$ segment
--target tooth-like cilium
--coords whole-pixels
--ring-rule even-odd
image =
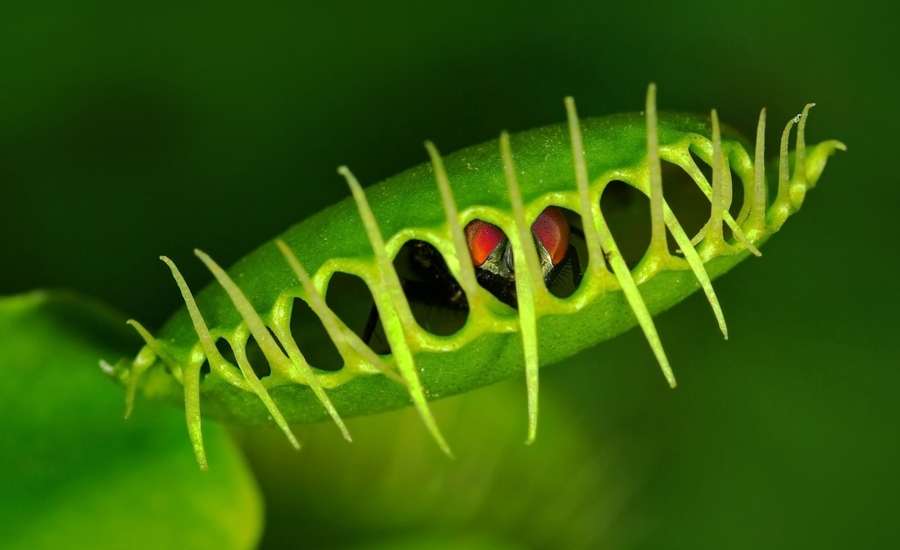
[[[361,186],[347,167],[341,167],[338,171],[347,181],[356,203],[379,268],[380,276],[373,291],[379,315],[400,373],[406,381],[410,397],[429,431],[440,447],[447,455],[453,456],[431,412],[418,375],[407,334],[410,326],[404,326],[402,319],[412,319],[407,300],[402,290],[398,276],[391,261],[387,255],[382,235]]]
[[[803,202],[808,187],[806,169],[806,157],[805,128],[809,110],[816,104],[810,103],[805,106],[801,114],[799,123],[798,123],[794,178],[790,186],[790,192],[791,204],[793,211],[798,210]]]
[[[173,373],[180,371],[180,367],[177,363],[171,356],[145,328],[138,322],[134,320],[128,320],[127,324],[131,325],[139,334],[145,342],[148,347],[173,370]],[[133,410],[134,398],[136,391],[138,382],[141,377],[152,364],[149,360],[135,364],[131,371],[126,384],[126,395],[125,399],[126,403],[125,418],[129,418]]]
[[[194,368],[186,369],[183,378],[187,426],[197,460],[202,470],[208,469],[203,443],[199,402],[199,364]],[[181,292],[198,337],[210,363],[211,369],[213,365],[219,363],[220,357],[204,320],[197,307],[192,294],[176,265],[168,258],[164,256],[159,258],[166,263],[170,269],[178,287]],[[192,376],[197,379],[197,383],[191,380]]]
[[[284,369],[287,360],[280,351],[263,323],[240,290],[220,267],[207,255],[199,250],[194,250],[196,254],[212,273],[224,289],[247,325],[273,369],[280,367]],[[253,390],[261,399],[276,423],[280,427],[294,447],[299,449],[300,445],[278,408],[258,378],[252,367],[246,360],[245,346],[235,349],[235,355],[241,370]]]
[[[659,148],[656,95],[656,86],[652,83],[648,89],[646,105],[647,136],[651,199],[651,207],[653,228],[651,242],[651,252],[660,256],[670,257],[665,234],[665,226],[668,226],[689,265],[707,297],[724,337],[728,338],[727,328],[723,313],[703,263],[677,219],[664,199]]]
[[[459,282],[470,303],[470,310],[476,310],[475,304],[480,298],[482,294],[479,290],[475,273],[463,229],[459,220],[459,215],[446,172],[441,158],[434,144],[429,141],[425,145],[430,157],[441,197],[442,203],[451,235],[457,261],[459,265]]]
[[[528,409],[528,429],[526,443],[532,443],[536,437],[538,413],[538,389],[539,383],[538,372],[539,364],[537,344],[537,319],[534,293],[543,279],[538,256],[534,246],[531,230],[531,224],[526,221],[523,203],[510,147],[509,134],[505,132],[500,136],[500,147],[508,189],[516,227],[516,231],[508,236],[513,249],[516,289],[520,329],[524,352]]]
[[[717,112],[713,109],[711,115],[712,120],[713,156],[712,160],[713,176],[711,203],[711,216],[706,228],[708,230],[707,237],[711,246],[716,247],[721,247],[724,243],[722,223],[725,222],[729,227],[737,240],[756,256],[761,256],[760,252],[749,240],[735,221],[728,211],[732,200],[732,184],[731,173],[727,165],[727,161],[722,150],[721,137]]]
[[[342,420],[310,367],[298,350],[294,341],[286,338],[283,343],[292,357],[285,357],[262,320],[240,289],[220,266],[206,254],[196,249],[195,253],[213,274],[229,296],[272,368],[279,369],[296,381],[309,385],[347,440],[351,438]],[[273,416],[281,428],[292,438],[291,432],[272,402],[270,410],[274,409]],[[292,440],[292,444],[299,448],[299,444]],[[240,357],[236,352],[236,358]]]
[[[800,115],[797,116],[788,121],[783,131],[780,144],[779,159],[779,175],[777,195],[773,204],[768,214],[770,227],[777,231],[786,220],[792,210],[789,186],[790,182],[789,162],[788,149],[791,129],[795,123],[799,122]]]
[[[352,361],[354,356],[358,356],[371,364],[388,377],[397,382],[405,385],[406,381],[387,366],[381,358],[376,354],[354,333],[340,324],[336,315],[327,305],[326,301],[317,289],[299,260],[283,240],[277,239],[276,244],[292,269],[306,292],[309,305],[317,316],[345,362]]]
[[[756,143],[754,163],[754,191],[752,205],[747,223],[753,231],[760,234],[766,230],[766,223],[765,214],[767,202],[767,190],[765,180],[765,140],[766,118],[766,110],[764,107],[760,113],[756,136]]]
[[[798,209],[830,153],[845,146],[838,141],[827,142],[811,149],[808,168],[804,126],[812,103],[786,125],[780,143],[778,192],[768,212],[764,154],[766,111],[762,109],[757,127],[753,190],[746,234],[729,213],[732,191],[731,174],[723,147],[717,113],[712,110],[712,185],[690,157],[687,147],[674,153],[679,163],[711,202],[710,219],[693,240],[686,234],[663,196],[655,85],[649,85],[646,104],[647,153],[652,232],[648,256],[664,269],[684,269],[682,261],[669,254],[666,238],[667,227],[705,293],[726,339],[727,326],[701,257],[709,259],[731,245],[724,242],[722,223],[729,225],[739,245],[759,256],[753,241],[777,231],[791,213]],[[244,322],[232,345],[240,372],[222,357],[188,286],[172,261],[164,257],[182,294],[203,354],[192,350],[190,360],[180,361],[136,321],[129,321],[147,344],[131,365],[126,382],[126,417],[130,414],[138,381],[158,357],[183,385],[188,430],[200,468],[207,469],[202,436],[200,410],[200,369],[205,355],[212,374],[245,391],[255,393],[295,447],[300,447],[281,413],[246,359],[246,329],[258,342],[273,372],[295,383],[308,384],[348,441],[350,436],[315,373],[302,354],[290,333],[289,316],[275,319],[272,329],[288,356],[281,349],[260,316],[237,285],[208,255],[195,251],[227,293]],[[416,324],[373,213],[360,185],[346,167],[338,169],[349,184],[377,263],[377,279],[369,282],[397,370],[387,364],[337,318],[292,250],[279,238],[275,243],[302,286],[305,299],[320,320],[346,364],[369,364],[406,388],[425,425],[445,454],[452,455],[430,411],[414,360]],[[676,383],[650,313],[603,217],[598,198],[592,196],[580,123],[573,98],[565,98],[578,202],[588,254],[587,271],[575,302],[577,308],[607,288],[621,288],[671,387]],[[523,344],[528,404],[527,443],[535,440],[538,414],[538,349],[537,320],[554,303],[542,282],[542,274],[517,176],[508,133],[502,133],[499,144],[516,229],[508,234],[514,253],[519,329]],[[444,162],[433,144],[426,142],[455,255],[447,261],[466,295],[471,315],[488,315],[486,306],[489,295],[478,284]],[[788,142],[792,125],[798,122],[796,166],[792,179],[789,169]],[[816,175],[808,183],[807,170]],[[700,253],[693,247],[702,241]]]
[[[722,225],[724,213],[728,211],[731,193],[730,186],[726,194],[725,188],[726,182],[730,183],[730,177],[726,180],[724,160],[722,153],[720,127],[717,112],[714,108],[711,113],[713,153],[712,164],[712,186],[711,213],[707,238],[712,244],[717,246],[724,242]]]
[[[599,208],[599,200],[591,202],[586,167],[583,171],[579,168],[586,166],[580,131],[573,101],[569,98],[568,103],[570,133],[572,137],[580,204],[584,211],[584,205],[590,205],[591,218],[586,217],[583,210],[582,215],[584,222],[586,241],[590,231],[595,233],[628,302],[651,347],[670,386],[675,388],[676,382],[650,313],[622,256]],[[598,263],[591,258],[590,264]]]
[[[212,370],[222,370],[226,368],[227,362],[220,354],[190,290],[178,269],[172,261],[166,257],[160,257],[170,268],[183,297],[202,347]],[[188,426],[195,452],[202,468],[205,468],[205,454],[203,447],[200,419],[199,400],[199,376],[200,364],[193,362],[192,367],[185,372],[185,399],[188,421]],[[299,449],[300,446],[274,402],[249,365],[239,365],[251,391],[258,395],[278,425],[284,432],[293,446]],[[189,376],[188,370],[192,371]]]
[[[691,157],[688,155],[684,158],[686,164],[684,168],[696,183],[698,187],[711,202],[713,201],[713,192],[712,187]],[[757,256],[761,256],[761,252],[757,248],[745,234],[726,208],[721,217],[724,222],[728,225],[736,239],[752,253]],[[709,221],[691,240],[692,245],[696,245],[702,241],[707,235],[712,223],[712,217]],[[730,171],[724,176],[730,182]],[[730,184],[729,185],[728,197],[730,197]],[[728,162],[725,158],[722,163]]]
[[[650,253],[663,257],[669,256],[663,210],[663,193],[657,122],[656,89],[655,83],[649,85],[646,100],[646,112],[648,166],[650,186],[651,232]]]
[[[574,169],[581,213],[582,224],[588,253],[588,276],[600,277],[602,272],[608,273],[600,237],[595,220],[599,213],[599,200],[596,204],[592,202],[590,194],[590,184],[586,166],[585,154],[580,124],[573,97],[566,97],[565,102],[567,112],[570,137],[572,148]]]

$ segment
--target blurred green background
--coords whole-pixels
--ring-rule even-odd
[[[442,8],[423,3],[261,3],[202,7],[179,2],[138,4],[111,2],[3,5],[0,17],[0,295],[59,286],[101,299],[155,329],[181,304],[176,288],[157,256],[169,254],[195,286],[212,279],[190,252],[198,246],[227,265],[295,222],[348,195],[334,168],[346,162],[364,183],[373,183],[427,159],[421,142],[431,138],[445,153],[513,131],[564,120],[563,95],[575,95],[583,116],[641,109],[647,82],[658,83],[660,109],[704,113],[715,106],[726,123],[751,136],[760,107],[768,107],[770,152],[783,123],[813,100],[808,140],[841,139],[850,150],[834,158],[800,212],[763,250],[717,283],[732,340],[723,342],[701,295],[658,317],[658,327],[680,383],[668,391],[641,333],[633,331],[542,373],[542,432],[534,448],[523,446],[524,384],[520,379],[443,402],[437,408],[460,460],[441,459],[408,410],[350,422],[357,443],[344,445],[331,425],[297,429],[307,447],[298,455],[266,430],[238,430],[268,503],[263,548],[401,548],[492,548],[820,548],[885,547],[900,538],[898,403],[896,208],[900,193],[894,159],[900,11],[897,4],[756,2],[500,3],[458,1]]]

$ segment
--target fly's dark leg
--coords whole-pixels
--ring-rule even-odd
[[[433,334],[446,335],[455,333],[465,322],[468,311],[468,303],[464,292],[449,270],[442,256],[428,243],[421,241],[409,241],[401,253],[397,267],[402,289],[410,305],[414,316],[421,326]],[[377,308],[373,304],[362,337],[363,341],[377,353],[390,353]]]
[[[365,329],[362,336],[363,341],[375,353],[381,355],[386,355],[391,353],[391,349],[383,330],[380,320],[380,316],[376,306],[373,305],[370,312]]]
[[[476,276],[478,283],[501,301],[514,309],[518,309],[515,280],[502,277],[483,269],[476,269]]]
[[[452,275],[443,258],[430,244],[420,241],[411,241],[412,249],[410,256],[410,266],[413,277],[404,281],[404,289],[409,299],[414,300],[420,299],[430,303],[452,302],[451,307],[467,307],[464,294],[459,284]]]
[[[579,257],[576,249],[574,246],[570,245],[565,258],[572,264],[573,283],[576,289],[579,287],[583,277],[583,271],[581,267]]]
[[[581,267],[577,250],[574,246],[570,245],[562,261],[551,269],[547,274],[544,280],[547,287],[555,296],[562,298],[572,295],[579,287],[583,277],[583,271]]]
[[[402,281],[403,288],[408,300],[412,303],[420,303],[426,305],[439,307],[455,311],[468,311],[468,304],[461,288],[458,284],[445,288],[437,288],[433,285],[428,283],[417,281]]]

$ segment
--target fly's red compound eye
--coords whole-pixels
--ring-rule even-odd
[[[489,223],[479,220],[474,220],[465,227],[466,238],[472,261],[475,267],[480,267],[502,242],[505,237],[504,233],[497,227]]]
[[[569,227],[568,222],[561,209],[551,205],[545,209],[532,225],[532,230],[534,234],[550,255],[553,265],[559,264],[565,256],[569,246]]]

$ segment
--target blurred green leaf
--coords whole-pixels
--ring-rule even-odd
[[[278,429],[243,426],[235,430],[266,496],[269,524],[262,547],[272,549],[366,549],[370,548],[498,549],[517,548],[582,550],[628,548],[654,526],[633,508],[653,462],[646,443],[609,422],[609,416],[593,411],[587,417],[582,407],[575,407],[552,382],[543,394],[539,436],[534,444],[526,446],[526,391],[521,378],[431,403],[435,416],[456,454],[452,460],[440,452],[413,408],[347,420],[355,441],[347,445],[333,425],[322,423],[304,425],[298,434],[305,444],[300,454],[293,452]]]
[[[486,538],[462,536],[449,537],[433,536],[426,536],[397,541],[393,541],[357,546],[347,550],[521,550],[522,547],[499,543]]]
[[[0,488],[0,547],[38,549],[192,548],[243,549],[255,547],[261,530],[262,509],[257,487],[240,454],[222,428],[209,422],[205,427],[206,446],[215,449],[212,472],[200,473],[186,439],[183,414],[168,406],[142,403],[132,419],[123,421],[123,391],[105,378],[98,365],[100,357],[115,358],[132,351],[136,344],[119,319],[105,308],[68,294],[37,292],[0,299],[0,423]]]

